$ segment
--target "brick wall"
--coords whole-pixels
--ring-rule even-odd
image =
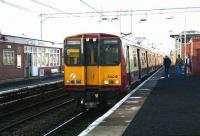
[[[193,39],[192,43],[191,43],[187,45],[186,46],[186,55],[190,57],[192,60],[192,72],[195,74],[200,74],[200,73],[197,73],[197,65],[198,67],[197,62],[197,50],[200,49],[200,40],[199,38],[197,39]],[[182,55],[181,53],[183,59],[184,59],[185,53],[185,46],[182,46],[182,53],[181,51]]]
[[[3,80],[11,79],[22,78],[24,77],[24,60],[23,62],[24,56],[23,45],[14,44],[4,43],[0,43],[0,81]],[[14,56],[15,58],[14,65],[4,65],[3,62],[3,49],[8,49],[8,46],[6,45],[11,45],[11,48],[10,49],[14,51]],[[21,68],[20,68],[15,67],[17,66],[17,55],[21,55]]]

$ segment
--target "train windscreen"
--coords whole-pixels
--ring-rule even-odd
[[[65,64],[70,65],[81,65],[81,45],[80,41],[67,41],[65,44],[65,53],[64,51],[65,57]]]
[[[98,39],[92,40],[93,39],[89,40],[85,39],[84,42],[84,48],[85,60],[85,64],[86,66],[93,65],[98,65]]]
[[[100,60],[101,65],[117,65],[119,64],[120,52],[119,48],[120,42],[118,39],[104,39],[101,45],[100,50],[100,58],[101,62]]]

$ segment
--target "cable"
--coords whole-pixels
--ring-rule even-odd
[[[97,14],[98,13],[102,16],[103,16],[102,12],[101,12],[97,10],[93,7],[88,4],[82,0],[80,0],[80,1],[90,8],[94,10],[94,12],[95,10]]]
[[[71,16],[78,17],[96,17],[95,13],[96,14],[101,14],[103,16],[118,16],[119,12],[121,16],[134,15],[145,15],[149,14],[147,15],[162,14],[172,13],[174,14],[178,13],[195,12],[200,12],[200,7],[188,7],[172,8],[166,8],[154,9],[138,10],[123,10],[117,11],[119,10],[113,11],[115,10],[111,11],[104,11],[100,12],[95,9],[89,5],[87,3],[87,7],[88,6],[94,10],[96,11],[94,12],[79,12],[69,13],[69,12],[66,14]],[[48,13],[50,14],[45,14],[48,15],[64,15],[67,13]],[[82,0],[79,1],[83,2]]]
[[[69,14],[68,13],[64,11],[53,7],[40,2],[35,0],[32,0],[32,2],[34,2],[38,4],[49,8],[63,13],[65,14]]]
[[[21,10],[29,12],[38,14],[38,13],[29,9],[19,5],[8,2],[4,0],[0,0],[1,3],[5,4],[18,9]]]

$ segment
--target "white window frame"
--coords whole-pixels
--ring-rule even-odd
[[[3,65],[15,65],[15,51],[10,49],[3,49]],[[9,57],[12,57],[10,58],[10,63],[8,63],[8,57],[7,56],[9,55]],[[10,54],[11,53],[11,54]],[[5,56],[6,55],[6,56]],[[10,55],[11,55],[11,56]],[[6,58],[5,58],[6,57]]]

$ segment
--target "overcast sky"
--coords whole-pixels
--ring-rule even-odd
[[[101,20],[102,15],[106,15],[102,13],[93,15],[93,14],[82,15],[78,17],[66,15],[43,16],[43,31],[42,35],[44,40],[46,40],[58,42],[62,42],[65,37],[73,34],[89,32],[99,32],[110,33],[119,35],[120,32],[125,33],[133,32],[132,38],[139,37],[145,37],[156,44],[158,48],[167,53],[173,48],[173,43],[169,37],[170,33],[179,33],[184,30],[196,30],[200,31],[200,12],[192,12],[182,13],[176,14],[177,10],[174,10],[169,13],[155,14],[150,14],[150,12],[134,12],[131,20],[131,15],[121,16],[121,20],[119,13],[114,16],[110,17],[107,16],[107,20]],[[107,11],[139,10],[160,9],[187,7],[200,7],[200,3],[199,0],[83,0],[83,3],[79,0],[0,0],[0,15],[1,19],[0,24],[0,29],[1,33],[10,35],[21,36],[24,34],[29,38],[33,38],[40,39],[40,18],[39,14],[60,13],[96,12]],[[141,19],[145,19],[148,20],[144,22],[140,22]],[[111,18],[119,18],[116,20],[111,20]],[[84,2],[91,6],[92,7],[87,6]],[[91,17],[83,17],[88,15]],[[140,15],[134,15],[136,14],[142,14]],[[167,18],[173,18],[171,19],[165,19]]]

